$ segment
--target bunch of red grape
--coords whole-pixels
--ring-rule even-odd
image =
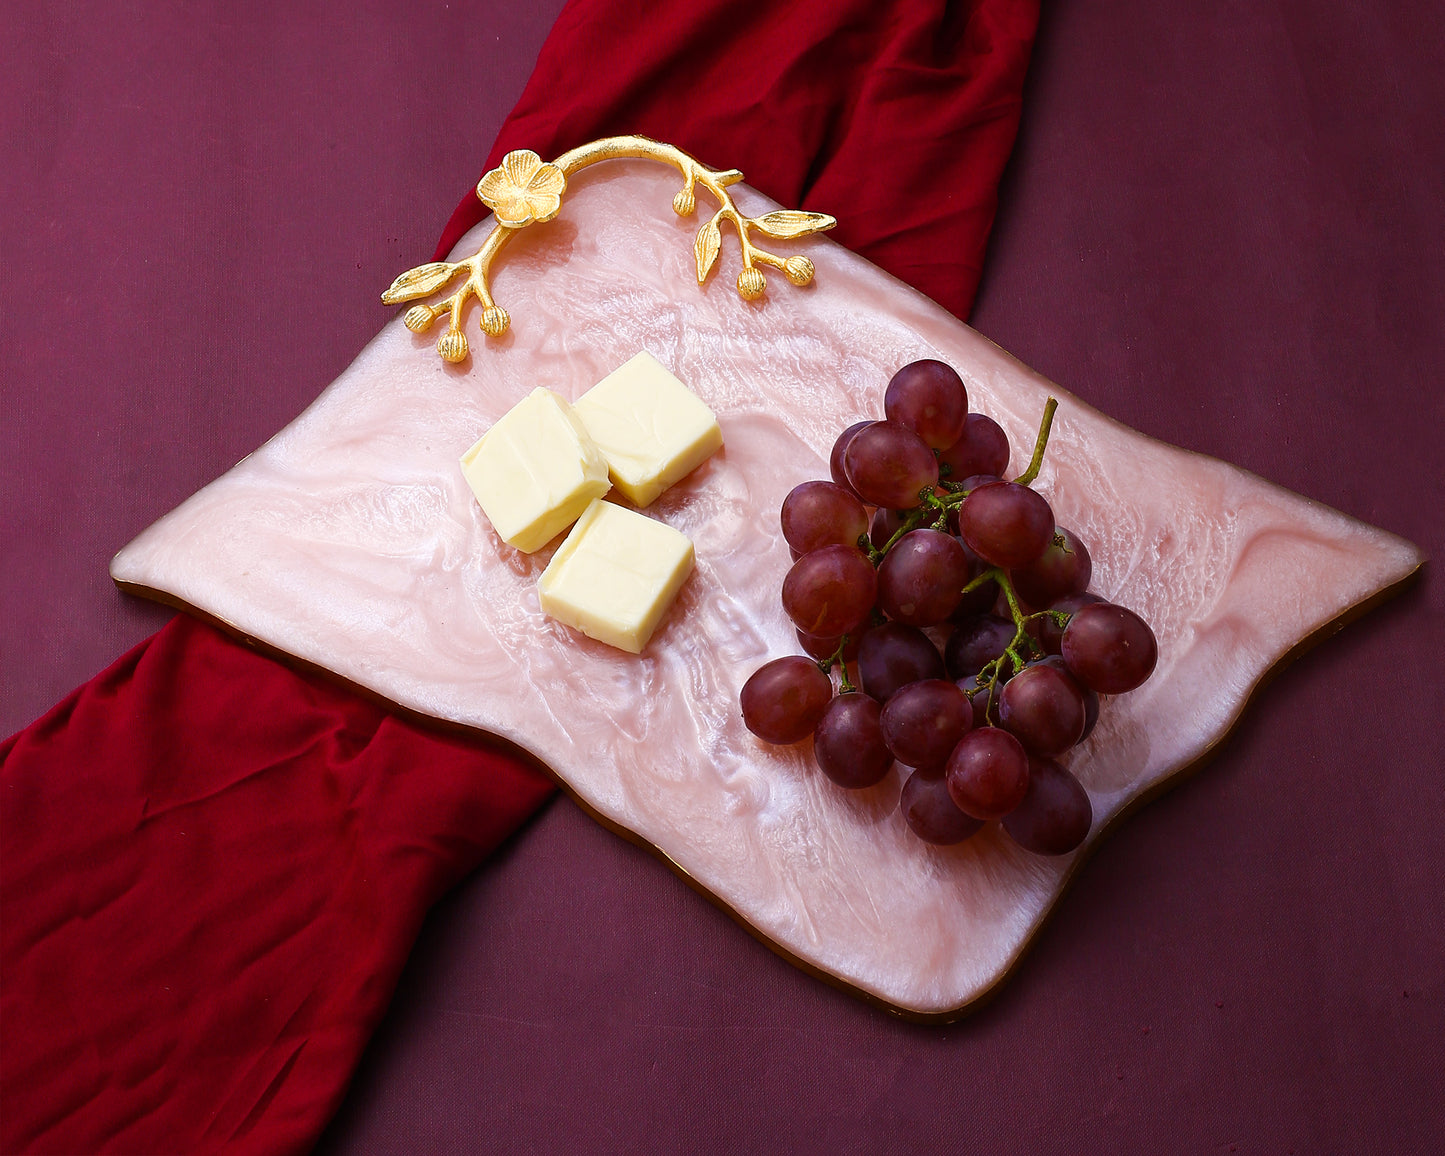
[[[1087,548],[1070,530],[1057,526],[1048,501],[1030,487],[1042,462],[1056,402],[1049,398],[1029,467],[1013,481],[1003,480],[1011,453],[1003,429],[985,415],[969,412],[965,384],[951,367],[934,359],[904,365],[886,386],[883,419],[845,428],[832,450],[829,481],[808,481],[791,490],[781,508],[782,531],[795,560],[782,585],[782,601],[806,654],[770,660],[750,677],[741,691],[742,718],[751,732],[770,743],[789,744],[811,737],[817,766],[842,788],[864,788],[882,781],[896,759],[908,771],[899,806],[912,832],[932,844],[957,844],[996,819],[1023,848],[1042,854],[1065,854],[1084,842],[1093,820],[1089,794],[1058,759],[1092,733],[1101,696],[1126,692],[1142,684],[1154,668],[1158,650],[1152,630],[1137,614],[1087,591],[1092,566]]]

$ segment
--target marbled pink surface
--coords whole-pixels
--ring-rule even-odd
[[[1002,422],[1022,462],[1047,395],[1061,402],[1039,487],[1092,549],[1095,589],[1145,614],[1160,637],[1160,666],[1144,689],[1106,702],[1096,734],[1067,760],[1091,793],[1098,833],[1127,802],[1202,755],[1233,723],[1255,683],[1296,641],[1415,568],[1420,555],[1407,543],[1222,463],[1138,436],[1051,385],[917,293],[824,238],[796,243],[817,264],[817,283],[800,291],[773,274],[766,299],[748,304],[735,295],[736,241],[727,238],[715,277],[700,290],[693,275],[692,238],[699,221],[671,214],[676,174],[655,166],[615,163],[575,176],[560,218],[517,237],[499,260],[492,287],[514,322],[500,342],[482,339],[470,314],[471,361],[451,368],[396,319],[304,414],[255,453],[140,536],[113,561],[115,579],[166,593],[412,709],[500,734],[538,755],[594,809],[648,841],[772,940],[802,959],[899,1007],[931,1014],[967,1005],[1000,979],[1054,901],[1079,854],[1051,861],[1020,851],[995,830],[946,851],[912,839],[897,812],[898,775],[865,792],[843,793],[813,771],[807,748],[770,749],[743,729],[736,705],[740,684],[766,658],[796,650],[777,592],[789,562],[776,511],[793,484],[827,474],[827,450],[844,424],[880,413],[883,386],[896,366],[923,355],[949,360],[966,379],[972,406]],[[652,351],[717,412],[726,447],[648,511],[694,538],[698,568],[646,651],[636,658],[583,638],[541,616],[534,585],[553,548],[524,556],[499,542],[465,486],[456,459],[492,421],[537,384],[574,398],[642,347]],[[739,187],[745,209],[760,212],[768,202]]]

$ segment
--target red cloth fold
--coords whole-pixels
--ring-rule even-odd
[[[386,1004],[427,908],[517,827],[553,790],[535,770],[475,740],[423,730],[320,678],[302,676],[189,618],[181,616],[0,747],[3,838],[3,1078],[5,1097],[3,1151],[182,1151],[236,1145],[269,1152],[301,1150],[313,1143]]]
[[[926,294],[962,318],[972,304],[996,207],[998,182],[1016,136],[1025,74],[1038,20],[1038,0],[974,0],[958,3],[864,0],[743,6],[718,2],[653,6],[630,21],[620,0],[573,0],[559,18],[525,90],[488,156],[490,169],[511,149],[528,148],[548,158],[601,136],[632,132],[668,142],[718,168],[740,167],[748,183],[788,207],[828,212],[840,219],[832,237]],[[469,193],[450,219],[436,252],[439,260],[487,210]],[[579,75],[580,60],[595,62]]]
[[[534,769],[478,739],[453,737],[399,719],[314,675],[302,675],[188,618],[179,618],[0,747],[0,1025],[0,1151],[305,1151],[321,1132],[383,1010],[427,908],[535,810],[552,789]],[[963,315],[976,288],[1000,174],[1013,143],[1037,13],[1037,0],[973,0],[969,3],[861,0],[744,8],[719,0],[644,9],[615,0],[575,0],[560,16],[522,99],[494,145],[487,168],[516,146],[552,155],[596,137],[632,131],[672,142],[714,165],[741,167],[751,183],[789,207],[817,208],[840,217],[836,238]],[[470,194],[446,229],[443,252],[483,211]]]

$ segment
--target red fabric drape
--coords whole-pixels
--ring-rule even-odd
[[[422,730],[325,681],[301,676],[193,620],[181,616],[0,747],[3,795],[4,1135],[0,1150],[99,1151],[109,1143],[129,1151],[192,1151],[245,1140],[257,1151],[298,1151],[313,1142],[384,1007],[427,908],[523,821],[553,790],[537,772],[475,741]]]
[[[958,3],[864,0],[746,6],[719,2],[647,6],[644,15],[618,0],[574,0],[559,17],[530,81],[487,158],[490,169],[512,148],[529,148],[548,158],[596,137],[627,132],[666,141],[717,167],[740,167],[749,183],[787,207],[829,212],[840,219],[831,236],[965,318],[971,307],[996,206],[998,181],[1017,132],[1024,76],[1038,19],[1038,0],[973,0]],[[437,250],[438,260],[487,212],[475,196],[467,196],[450,219]]]
[[[302,675],[188,618],[179,618],[0,747],[0,1025],[0,1150],[15,1151],[188,1150],[305,1151],[320,1134],[385,1006],[427,908],[534,811],[552,790],[533,769],[479,740],[447,736],[398,719],[317,677]],[[575,0],[557,21],[525,94],[494,145],[487,168],[516,146],[551,155],[598,136],[635,131],[674,143],[712,164],[741,167],[752,184],[790,207],[814,207],[840,216],[837,238],[962,315],[973,300],[1002,168],[1016,132],[1024,74],[1038,14],[1036,0],[973,0],[967,3],[859,0],[745,8],[719,0],[642,8],[617,0]],[[482,212],[470,194],[447,227],[443,252]]]

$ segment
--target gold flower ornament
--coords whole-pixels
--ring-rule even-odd
[[[539,155],[530,150],[517,150],[507,154],[497,168],[484,175],[477,185],[477,195],[494,213],[499,224],[512,228],[521,228],[533,223],[551,221],[560,211],[562,195],[566,187],[566,176],[556,164],[543,162]]]
[[[449,315],[450,326],[437,345],[439,355],[453,364],[467,359],[470,347],[461,329],[462,309],[472,296],[482,305],[480,327],[488,337],[499,338],[510,326],[510,315],[492,299],[487,278],[493,258],[516,230],[557,217],[569,174],[598,161],[625,158],[648,159],[671,165],[683,175],[684,185],[674,198],[673,207],[678,216],[689,217],[697,208],[696,191],[700,186],[715,197],[720,207],[699,229],[694,242],[697,282],[703,286],[714,268],[722,247],[721,225],[728,222],[737,232],[743,267],[735,286],[743,300],[757,300],[766,292],[766,280],[759,265],[780,269],[792,284],[802,286],[812,281],[815,269],[811,259],[799,253],[784,258],[753,243],[752,232],[783,241],[831,229],[837,221],[826,214],[780,209],[752,219],[740,213],[728,189],[744,178],[738,170],[713,170],[672,146],[637,136],[605,138],[566,152],[554,162],[545,162],[533,150],[513,150],[477,183],[477,196],[493,211],[497,225],[474,256],[455,262],[432,262],[402,273],[382,296],[384,304],[399,304],[432,295],[465,270],[467,275],[460,287],[442,302],[415,305],[405,314],[406,327],[423,333],[443,314]]]

